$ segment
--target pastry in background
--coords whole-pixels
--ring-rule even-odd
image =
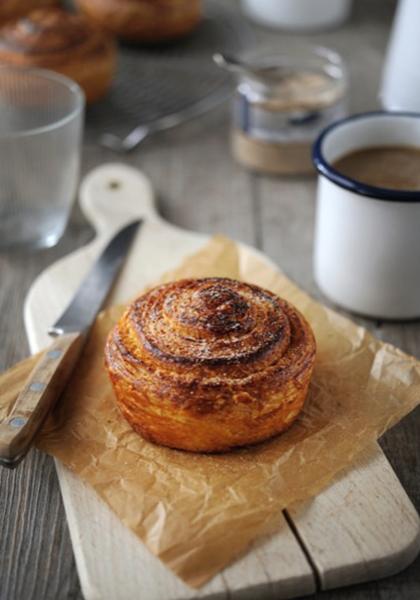
[[[81,15],[75,15],[57,8],[44,8],[32,12],[16,21],[7,24],[0,29],[0,64],[28,67],[37,67],[50,69],[67,76],[77,82],[85,92],[87,102],[92,103],[104,96],[111,84],[116,69],[116,48],[113,39],[93,25]]]
[[[109,335],[105,349],[106,362],[120,410],[133,429],[147,439],[164,446],[196,452],[216,452],[263,441],[287,429],[297,418],[304,404],[314,364],[316,347],[313,332],[304,317],[289,303],[270,292],[256,286],[225,278],[182,279],[155,288],[133,301]]]
[[[35,9],[50,6],[59,6],[59,0],[0,0],[0,25],[4,24],[7,21],[18,18],[26,14]]]
[[[202,15],[201,6],[201,0],[76,0],[76,4],[87,17],[104,29],[128,41],[143,43],[156,43],[174,40],[188,34],[194,30],[200,21]]]

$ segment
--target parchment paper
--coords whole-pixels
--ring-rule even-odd
[[[308,399],[302,415],[289,431],[270,441],[254,447],[220,455],[200,455],[171,450],[148,443],[131,430],[118,412],[103,364],[103,348],[108,331],[122,312],[122,307],[114,307],[101,314],[94,327],[80,364],[57,410],[37,441],[40,448],[56,457],[90,484],[126,525],[175,573],[191,586],[200,586],[224,567],[256,537],[276,530],[279,526],[282,508],[315,495],[364,448],[416,406],[420,399],[420,363],[393,347],[373,338],[367,331],[312,300],[280,273],[261,260],[240,249],[233,241],[218,237],[172,272],[166,274],[160,281],[168,281],[183,277],[228,276],[261,285],[293,302],[306,316],[315,332],[318,348],[316,365]],[[19,372],[13,379],[22,381],[22,367]],[[0,380],[0,399],[5,390]],[[8,411],[3,402],[3,415]]]

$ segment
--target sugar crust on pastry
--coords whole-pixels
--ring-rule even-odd
[[[257,286],[225,278],[205,278],[180,280],[157,287],[136,299],[128,308],[110,333],[106,344],[105,359],[120,410],[133,429],[149,440],[169,447],[198,452],[218,452],[262,441],[287,429],[299,415],[306,397],[315,359],[316,346],[313,333],[305,318],[288,302]]]

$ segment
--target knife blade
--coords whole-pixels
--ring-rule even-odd
[[[41,356],[24,385],[9,415],[0,425],[0,465],[14,469],[26,455],[45,420],[62,393],[69,378],[74,370],[86,341],[88,332],[105,301],[123,265],[135,235],[142,224],[142,220],[136,220],[125,226],[112,238],[93,265],[65,310],[48,332],[54,339],[52,344]]]

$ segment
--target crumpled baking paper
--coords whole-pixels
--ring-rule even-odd
[[[123,307],[112,307],[101,314],[95,324],[80,363],[57,409],[47,424],[37,442],[38,447],[56,457],[95,489],[97,493],[152,552],[189,585],[198,587],[226,566],[258,536],[276,531],[280,523],[282,509],[316,494],[363,449],[415,407],[420,401],[420,363],[397,349],[376,339],[366,330],[314,301],[266,262],[228,239],[217,237],[173,271],[165,275],[159,282],[185,277],[228,276],[261,285],[294,303],[307,318],[314,331],[318,348],[316,364],[308,398],[301,416],[290,430],[266,443],[220,455],[199,455],[159,447],[144,440],[131,430],[117,410],[103,360],[103,350],[107,334],[122,312]],[[13,388],[2,378],[0,385],[0,418],[8,414]],[[30,370],[33,359],[9,372],[17,392],[24,373]]]

